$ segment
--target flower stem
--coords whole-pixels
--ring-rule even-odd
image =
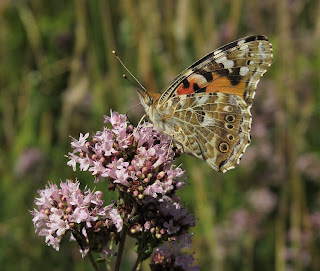
[[[133,265],[132,271],[135,271],[140,270],[141,260],[141,253],[139,253],[139,254],[136,261],[134,267]]]
[[[99,269],[94,259],[90,250],[89,250],[88,254],[90,261],[92,265],[96,271],[99,271]]]
[[[143,228],[140,240],[138,255],[137,259],[133,268],[132,267],[132,271],[140,270],[141,265],[142,261],[141,258],[142,260],[142,254],[144,250],[144,244],[145,236],[144,232],[145,234],[144,228]]]
[[[126,238],[128,229],[128,226],[125,224],[124,223],[122,231],[119,245],[118,250],[116,262],[114,271],[119,271],[122,257],[125,243]]]

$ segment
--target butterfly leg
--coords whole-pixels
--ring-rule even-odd
[[[173,148],[173,135],[169,135],[171,136],[171,138],[168,150],[167,154],[167,158],[166,158],[168,161],[169,155],[170,150]]]

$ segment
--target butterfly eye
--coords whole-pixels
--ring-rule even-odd
[[[226,118],[226,121],[230,122],[234,122],[235,121],[235,117],[232,115],[226,115],[225,120]]]
[[[225,142],[223,142],[219,144],[219,150],[224,153],[228,151],[229,149],[229,145]]]

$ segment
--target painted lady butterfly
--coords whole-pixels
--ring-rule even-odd
[[[272,63],[273,58],[271,45],[266,36],[258,35],[243,38],[228,44],[210,53],[196,62],[176,77],[168,88],[164,90],[162,94],[153,94],[141,89],[137,90],[142,104],[150,120],[157,129],[172,136],[175,144],[185,153],[204,160],[215,170],[224,172],[235,167],[239,162],[250,142],[250,133],[252,117],[250,112],[257,85],[261,77]]]

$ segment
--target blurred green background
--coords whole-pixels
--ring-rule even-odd
[[[46,246],[43,238],[36,237],[28,210],[32,209],[37,187],[42,189],[48,180],[58,181],[67,178],[78,178],[83,185],[88,184],[93,188],[93,177],[82,172],[73,172],[64,156],[71,149],[69,134],[77,138],[80,132],[92,132],[103,129],[103,114],[109,114],[110,108],[124,114],[139,102],[134,87],[121,77],[124,71],[110,51],[114,50],[148,90],[161,90],[180,72],[204,55],[233,40],[252,34],[263,34],[268,36],[274,47],[274,62],[259,84],[253,108],[252,142],[238,167],[224,174],[216,173],[202,161],[184,155],[176,162],[184,164],[189,185],[181,190],[180,197],[198,219],[194,229],[193,248],[201,270],[320,270],[320,26],[320,2],[316,0],[263,0],[191,1],[187,0],[111,1],[87,1],[1,0],[0,5],[0,137],[2,144],[0,151],[0,270],[92,270],[88,259],[82,259],[74,243],[64,242],[60,252]],[[135,258],[130,241],[122,270],[128,270]],[[135,109],[128,115],[136,124],[143,111]],[[98,188],[105,191],[106,187],[99,183]],[[106,200],[113,195],[106,192]],[[147,263],[142,270],[148,270]]]

